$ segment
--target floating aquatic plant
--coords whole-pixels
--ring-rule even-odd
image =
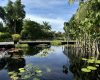
[[[95,63],[100,64],[100,60],[96,60]]]
[[[97,68],[92,66],[87,66],[88,69],[93,70],[97,70]]]
[[[85,61],[89,59],[83,58],[81,59]]]
[[[87,62],[90,63],[94,63],[96,61],[93,59],[88,59]]]
[[[88,68],[82,68],[81,71],[84,72],[91,72],[91,70],[97,70],[97,67],[99,67],[98,63],[99,64],[100,64],[100,60],[96,60],[95,57],[91,57],[90,59],[82,58],[82,60],[85,60],[88,64],[89,62],[89,66],[86,67]],[[94,66],[90,66],[90,62],[92,64],[94,64]]]
[[[91,70],[87,68],[82,68],[81,71],[84,72],[91,72]]]

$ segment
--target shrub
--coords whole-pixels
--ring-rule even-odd
[[[7,33],[3,32],[0,32],[0,41],[6,41],[10,39],[11,37],[11,35],[10,34],[6,32]]]
[[[13,41],[20,41],[18,40],[22,37],[18,34],[13,34],[12,37]]]
[[[54,45],[61,45],[61,41],[59,40],[54,40],[49,44]]]

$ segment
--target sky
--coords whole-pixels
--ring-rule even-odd
[[[58,31],[56,32],[60,31],[63,32],[64,22],[68,22],[72,16],[74,13],[75,15],[75,13],[78,8],[78,2],[73,3],[75,4],[70,4],[69,5],[68,0],[22,0],[22,4],[23,4],[25,5],[26,17],[25,19],[29,19],[37,22],[41,24],[42,24],[43,21],[49,22],[49,23],[51,26],[53,31]],[[0,0],[0,6],[5,6],[7,4],[8,0]],[[14,2],[16,0],[10,0]]]

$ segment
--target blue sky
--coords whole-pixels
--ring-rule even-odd
[[[75,4],[70,5],[68,2],[68,0],[22,0],[22,2],[25,6],[26,15],[26,19],[30,19],[34,21],[36,21],[42,24],[43,20],[44,21],[50,22],[49,23],[51,26],[53,31],[62,31],[63,33],[63,26],[65,25],[63,25],[65,21],[69,21],[72,16],[76,11],[78,7],[78,2],[73,3]],[[7,4],[8,0],[0,0],[0,6],[3,6]],[[11,0],[14,1],[16,0]]]

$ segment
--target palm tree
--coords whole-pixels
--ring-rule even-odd
[[[51,30],[51,25],[49,25],[49,23],[45,21],[45,23],[43,20],[43,26],[42,24],[43,28],[43,29],[47,30]]]

